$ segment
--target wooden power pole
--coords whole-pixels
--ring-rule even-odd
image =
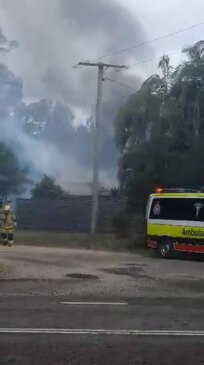
[[[99,62],[100,63],[84,62],[80,62],[79,65],[84,66],[98,67],[98,73],[97,96],[96,106],[95,123],[95,127],[94,148],[94,152],[93,175],[93,193],[92,191],[93,197],[92,205],[91,226],[91,233],[95,235],[97,227],[98,207],[99,182],[99,158],[100,146],[99,142],[100,138],[101,113],[102,99],[102,86],[104,75],[105,70],[110,68],[119,69],[124,69],[127,67],[125,66],[111,64],[107,64]]]

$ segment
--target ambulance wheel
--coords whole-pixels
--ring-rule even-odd
[[[170,258],[172,257],[172,253],[173,249],[172,250],[172,245],[169,241],[164,239],[165,240],[163,240],[158,244],[157,251],[157,255],[161,258]]]

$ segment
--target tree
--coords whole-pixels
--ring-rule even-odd
[[[170,59],[168,55],[164,55],[161,59],[159,63],[158,67],[162,70],[163,76],[161,84],[161,91],[163,92],[164,96],[167,95],[168,92],[171,85],[171,72],[172,68],[170,65]]]
[[[24,130],[29,134],[35,137],[37,137],[43,140],[48,140],[62,148],[68,143],[69,139],[71,139],[74,131],[73,126],[73,116],[68,106],[58,101],[47,99],[42,99],[27,105],[25,104],[21,104],[17,111],[17,115],[20,120]]]
[[[68,193],[64,191],[61,187],[55,183],[55,179],[53,179],[45,175],[40,182],[35,185],[32,191],[32,198],[36,198],[45,199],[49,198],[51,199],[67,197],[68,195]]]
[[[4,33],[3,32],[1,27],[0,30],[0,52],[5,53],[9,52],[13,49],[18,47],[19,46],[17,41],[15,40],[8,40]]]
[[[116,143],[121,153],[119,164],[119,177],[121,186],[126,193],[131,204],[140,208],[146,204],[146,197],[152,190],[154,186],[181,187],[198,188],[203,185],[204,167],[204,146],[203,142],[204,132],[204,41],[201,41],[192,46],[185,48],[183,52],[187,58],[174,71],[171,66],[169,58],[165,55],[160,62],[158,67],[162,69],[162,78],[157,74],[153,75],[145,81],[138,92],[130,97],[125,105],[119,110],[115,124],[115,133]]]
[[[12,150],[2,143],[0,143],[0,196],[6,197],[10,194],[19,194],[23,192],[23,190],[24,186],[27,181],[26,177],[27,173],[26,169],[22,169],[20,166],[18,161],[15,155]]]
[[[41,99],[41,100],[28,104],[22,103],[16,110],[17,119],[19,120],[25,132],[31,136],[45,143],[48,142],[56,146],[58,150],[75,161],[78,166],[82,166],[88,169],[92,169],[93,159],[94,132],[90,125],[81,124],[77,126],[74,125],[72,112],[68,106],[58,101],[46,99]],[[113,134],[108,131],[106,127],[102,126],[101,129],[100,157],[100,165],[103,170],[112,170],[113,166],[117,164],[117,152],[115,147]],[[104,144],[106,147],[104,150]]]
[[[159,109],[162,102],[161,95],[154,90],[158,90],[159,84],[159,78],[154,75],[153,77],[148,79],[141,87],[141,88],[137,93],[130,97],[125,107],[120,109],[115,121],[115,128],[116,144],[122,153],[125,150],[133,150],[137,149],[140,145],[150,138],[149,133],[153,124],[155,124],[158,119],[159,115]]]
[[[21,78],[17,77],[12,71],[10,71],[6,65],[0,62],[0,119],[1,117],[5,118],[15,111],[16,107],[18,106],[22,99],[22,92],[23,86]],[[9,52],[13,49],[18,47],[18,42],[14,40],[8,40],[0,27],[0,53],[5,53]]]
[[[177,69],[175,73],[174,82],[174,86],[171,92],[176,94],[177,98],[181,99],[185,109],[185,118],[191,135],[193,131],[194,136],[198,138],[200,134],[202,126],[202,118],[204,111],[203,103],[204,95],[204,41],[200,41],[192,46],[187,47],[182,51],[187,57],[187,61],[183,62]]]
[[[21,78],[15,76],[15,74],[8,69],[5,65],[0,63],[0,118],[2,118],[9,117],[13,112],[14,114],[15,110],[21,102],[22,98],[22,91],[23,87]]]

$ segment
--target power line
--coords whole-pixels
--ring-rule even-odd
[[[124,69],[118,70],[116,71],[119,72],[123,72],[133,68],[138,65],[141,64],[152,62],[156,60],[160,60],[162,58],[163,54],[162,55],[154,57],[152,57],[148,59],[135,62],[124,67]],[[181,51],[177,51],[170,53],[166,53],[166,55],[172,57],[170,56],[178,55],[184,53]],[[75,68],[75,69],[80,68],[81,65],[77,64],[71,66],[66,70],[69,70]]]
[[[131,90],[136,92],[138,90],[136,89],[131,87],[125,84],[118,82],[117,81],[110,78],[105,78],[103,79],[111,82],[120,86]]]
[[[154,60],[159,59],[157,60],[161,59],[162,55],[160,55],[160,56],[145,60],[136,62],[127,66],[126,69],[119,71],[122,72],[128,70],[134,67],[139,64],[142,64],[154,61]],[[124,87],[136,92],[139,90],[134,88],[126,84],[122,83],[110,78],[106,77],[105,79],[104,77],[104,81],[106,80],[116,84],[122,87]],[[166,55],[171,56],[175,55],[182,54],[182,51],[177,51],[170,53],[166,54]]]
[[[198,27],[204,25],[204,22],[201,22],[185,28],[180,29],[176,31],[168,33],[164,35],[151,39],[150,40],[135,44],[131,46],[121,49],[113,51],[114,52],[107,53],[98,57],[92,60],[94,61],[98,61],[108,57],[126,52],[132,49],[138,48],[166,38],[176,35],[181,33]]]
[[[79,66],[78,62],[77,64],[73,64],[75,65],[70,66],[66,69],[67,71],[72,69],[80,67]]]
[[[159,56],[153,57],[149,59],[138,61],[128,65],[127,66],[126,70],[130,69],[140,64],[142,64],[155,61],[156,60],[158,60],[162,58],[163,54]],[[182,54],[182,51],[176,51],[174,52],[165,54],[168,56],[172,56],[175,55]]]

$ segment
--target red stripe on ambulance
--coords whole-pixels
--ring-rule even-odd
[[[177,251],[181,252],[198,253],[204,253],[204,245],[197,245],[181,243],[178,243],[174,244],[174,250]]]

